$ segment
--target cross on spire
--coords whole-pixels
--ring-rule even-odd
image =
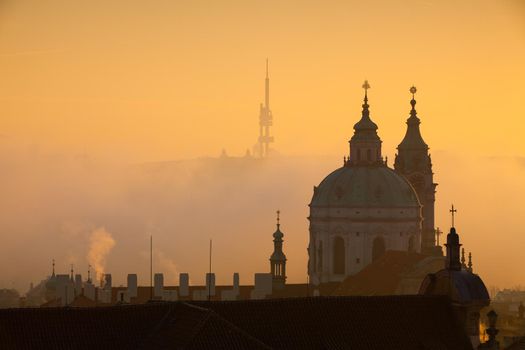
[[[371,86],[370,85],[368,82],[368,80],[365,80],[362,86],[362,87],[365,91],[365,101],[367,98],[367,90],[370,89]]]
[[[437,244],[438,246],[440,245],[439,240],[440,235],[444,233],[439,229],[439,228],[438,226],[435,230]]]
[[[280,225],[280,210],[278,210],[276,211],[277,217],[277,227],[281,226]]]
[[[455,214],[457,211],[454,207],[453,203],[449,212],[451,213],[452,223],[452,227],[455,227]]]

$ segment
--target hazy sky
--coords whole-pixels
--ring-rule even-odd
[[[395,147],[403,137],[410,104],[409,86],[418,86],[417,101],[424,137],[432,150],[438,187],[436,216],[440,227],[448,226],[447,207],[455,200],[465,216],[458,219],[489,283],[504,285],[525,284],[525,273],[518,269],[525,241],[522,227],[525,168],[525,3],[519,0],[361,1],[175,1],[99,0],[87,1],[53,0],[0,0],[0,157],[4,190],[2,235],[8,240],[0,249],[11,257],[9,262],[22,264],[14,253],[34,239],[42,249],[24,261],[27,278],[0,269],[0,281],[17,285],[46,273],[48,257],[61,255],[68,243],[52,233],[40,239],[42,232],[54,232],[52,227],[42,228],[33,218],[35,212],[58,225],[80,225],[79,232],[113,225],[102,218],[89,218],[92,207],[115,200],[113,194],[128,191],[126,174],[115,181],[115,171],[98,187],[101,169],[94,180],[80,168],[71,171],[70,159],[95,160],[93,165],[110,168],[124,164],[218,155],[223,147],[231,154],[241,155],[256,142],[258,105],[263,99],[264,59],[270,59],[271,105],[275,120],[276,149],[284,155],[325,155],[335,160],[348,153],[347,142],[360,112],[363,79],[368,79],[372,87],[369,93],[372,119],[379,124],[384,154],[393,159]],[[313,185],[317,185],[326,173],[340,166],[339,162],[312,170],[293,210],[297,241],[288,242],[299,267],[304,267],[307,235],[306,206]],[[53,211],[54,185],[70,181],[70,197]],[[97,199],[69,212],[70,204],[85,200],[86,187],[97,193]],[[177,264],[190,265],[190,257],[180,263],[176,251],[164,253]],[[264,218],[271,217],[278,203],[268,202]],[[302,280],[300,269],[291,269],[291,280]],[[18,237],[17,228],[25,232],[24,241],[9,245]],[[256,232],[272,231],[273,222],[257,228]],[[226,276],[236,267],[234,262],[223,269]],[[124,262],[109,261],[117,271]],[[259,261],[246,265],[254,273]],[[118,198],[119,216],[126,210]],[[219,230],[234,229],[228,221]],[[179,244],[191,246],[191,237]],[[274,181],[291,181],[284,176]],[[265,202],[256,208],[263,211]]]

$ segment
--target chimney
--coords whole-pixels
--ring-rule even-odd
[[[233,274],[233,291],[237,293],[239,292],[239,272],[238,274],[237,272]]]
[[[85,296],[89,299],[95,301],[96,299],[96,289],[94,284],[90,281],[89,281],[85,283],[84,288],[84,296]]]
[[[189,296],[189,274],[187,273],[180,273],[179,278],[179,294],[181,297],[185,297]]]
[[[213,296],[215,296],[215,273],[206,273],[206,295]]]
[[[72,283],[69,275],[65,274],[60,274],[56,276],[57,280],[56,295],[59,300],[60,298],[61,306],[65,306],[69,305],[73,301],[75,297],[74,292],[74,283]]]
[[[112,278],[111,274],[105,274],[105,281],[103,290],[110,290],[111,292],[112,284]]]
[[[157,298],[162,299],[163,293],[164,282],[164,278],[162,273],[156,273],[154,276],[154,297]]]
[[[82,286],[83,288],[82,278],[81,274],[76,274],[75,277],[75,295],[81,295],[82,293]]]
[[[137,297],[137,274],[128,274],[127,279],[127,289],[128,295],[130,298],[134,298]]]

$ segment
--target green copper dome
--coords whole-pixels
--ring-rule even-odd
[[[318,187],[314,187],[314,194],[310,204],[311,207],[357,207],[361,208],[374,207],[398,207],[402,208],[413,207],[421,207],[416,192],[405,178],[386,166],[345,166],[336,170],[330,174],[322,181]]]

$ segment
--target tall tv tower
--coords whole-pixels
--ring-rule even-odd
[[[260,107],[259,124],[260,128],[260,132],[258,142],[258,156],[261,158],[268,157],[269,153],[269,144],[273,142],[274,138],[270,134],[270,128],[273,124],[273,118],[272,113],[270,109],[269,102],[269,86],[268,63],[268,58],[266,62],[265,94],[265,101],[264,106],[261,102]]]

